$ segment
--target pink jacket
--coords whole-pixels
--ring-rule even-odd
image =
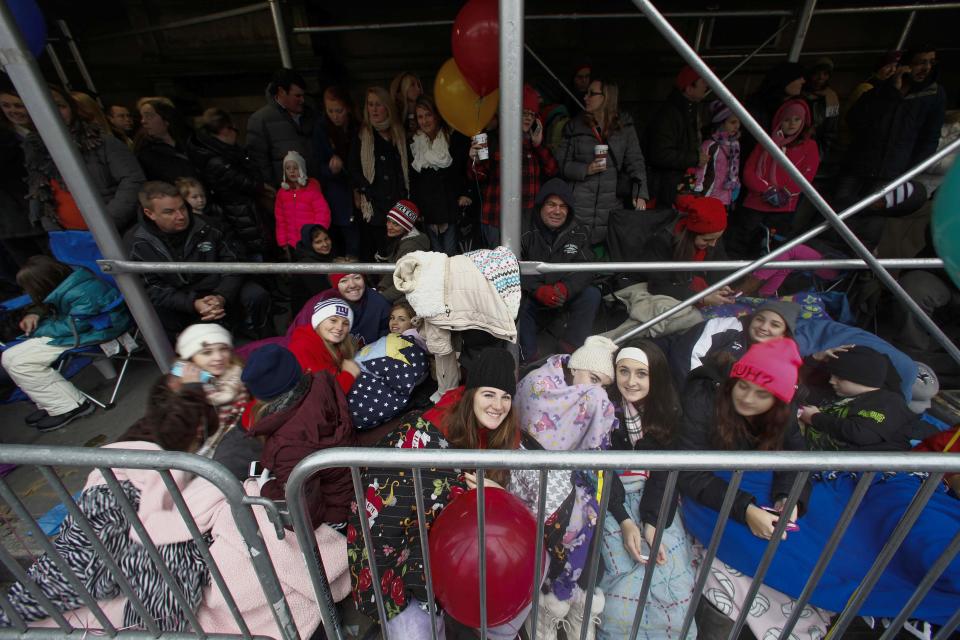
[[[792,212],[796,209],[800,193],[799,186],[791,179],[783,168],[778,165],[774,168],[772,158],[766,154],[761,146],[757,145],[747,161],[741,180],[749,192],[744,201],[744,207],[767,212]],[[799,144],[786,147],[786,155],[808,180],[812,181],[817,172],[820,161],[818,146],[814,140],[809,139]],[[789,190],[790,198],[785,206],[777,208],[763,201],[762,194],[771,186],[778,186]]]
[[[322,193],[319,182],[313,178],[309,178],[305,186],[295,189],[278,189],[275,202],[276,234],[277,245],[281,247],[287,246],[294,247],[301,238],[301,228],[307,224],[320,224],[329,230],[331,222],[331,211]]]

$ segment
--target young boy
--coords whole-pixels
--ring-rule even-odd
[[[808,445],[813,450],[905,451],[911,449],[911,440],[923,440],[936,429],[919,420],[918,416],[910,411],[901,394],[886,388],[885,382],[891,364],[886,356],[866,347],[856,346],[839,353],[823,365],[831,374],[830,383],[838,399],[819,408],[809,405],[802,406],[799,416]]]

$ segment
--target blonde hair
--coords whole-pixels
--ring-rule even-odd
[[[100,126],[105,134],[112,134],[113,129],[100,106],[90,95],[82,92],[75,91],[70,93],[75,102],[77,109],[76,115],[83,120]]]
[[[206,196],[206,191],[202,183],[194,177],[181,177],[176,179],[175,183],[174,183],[180,194],[185,199],[188,197],[190,190],[199,188]]]
[[[383,87],[373,86],[367,89],[365,93],[363,112],[363,120],[362,127],[373,132],[375,128],[369,117],[369,113],[366,103],[367,97],[371,94],[375,95],[386,108],[389,122],[389,128],[392,138],[394,144],[399,146],[405,144],[406,136],[402,123],[397,117],[397,108],[393,101]]]
[[[420,83],[422,92],[422,83],[416,75],[410,72],[404,71],[396,75],[392,80],[389,91],[394,103],[397,108],[400,121],[405,122],[409,114],[409,105],[406,96],[409,87],[415,82]]]
[[[172,108],[176,107],[171,99],[164,96],[148,96],[138,99],[136,106],[138,113],[145,104],[153,102],[158,102],[166,105]]]

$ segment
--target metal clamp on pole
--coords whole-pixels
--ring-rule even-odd
[[[28,51],[7,3],[0,3],[0,63],[19,93],[36,127],[76,202],[104,258],[120,260],[125,257],[118,233],[108,215],[78,151],[50,95],[36,61]],[[116,281],[135,320],[159,367],[166,372],[175,355],[139,277],[131,274],[117,274]]]

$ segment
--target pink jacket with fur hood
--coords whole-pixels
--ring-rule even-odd
[[[294,184],[289,188],[281,187],[277,192],[275,203],[276,233],[277,245],[281,247],[289,246],[293,248],[301,238],[301,228],[307,224],[319,224],[329,230],[331,222],[331,212],[329,206],[322,193],[319,182],[313,178],[309,178],[304,186]]]

